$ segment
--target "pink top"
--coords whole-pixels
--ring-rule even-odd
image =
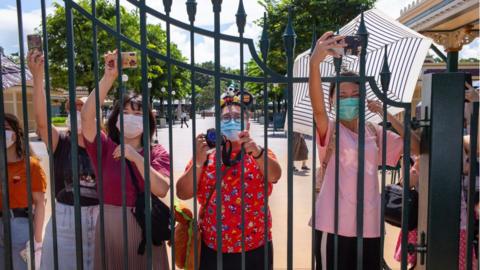
[[[339,204],[338,213],[339,220],[338,225],[338,232],[340,236],[353,237],[357,236],[356,227],[357,185],[357,170],[358,134],[352,131],[340,124],[337,133],[339,136],[340,151],[339,178],[339,193],[338,200]],[[366,134],[365,143],[364,198],[364,231],[363,236],[369,238],[380,237],[380,219],[381,199],[379,191],[378,171],[378,167],[382,162],[382,128],[375,124],[376,136],[370,133],[369,128],[365,127]],[[316,201],[316,229],[330,233],[334,233],[335,195],[335,151],[330,157],[321,189]],[[401,137],[393,132],[387,131],[387,152],[386,164],[390,166],[395,166],[401,155],[403,148],[403,141]],[[324,141],[317,140],[320,161],[325,157],[327,147],[329,143],[330,137],[335,138],[330,134],[334,128],[335,123],[333,120],[329,125]],[[378,137],[378,144],[375,142]]]
[[[100,135],[102,147],[102,176],[104,192],[104,203],[111,205],[120,206],[122,205],[121,172],[121,160],[115,160],[113,157],[113,153],[118,145],[112,140],[102,131]],[[160,145],[154,145],[151,149],[150,164],[155,170],[164,175],[169,176],[169,153]],[[126,164],[125,169],[126,193],[126,205],[130,207],[135,206],[136,192],[131,180],[128,167]],[[96,144],[97,137],[95,137],[94,141],[90,143],[85,139],[85,147],[94,167],[97,172],[98,170],[97,151]],[[142,191],[144,190],[144,180],[137,168],[133,163],[131,163],[136,177],[139,183],[139,186]],[[143,148],[139,153],[143,156]]]

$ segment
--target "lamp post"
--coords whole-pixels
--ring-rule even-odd
[[[162,87],[161,89],[160,108],[161,117],[164,117],[164,95],[166,91],[165,87]]]
[[[176,91],[172,89],[171,93],[172,105],[174,105],[175,99],[175,97]],[[175,124],[176,117],[175,116],[175,112],[174,115],[172,119],[172,124]],[[177,110],[178,108],[178,103],[177,105]],[[168,116],[171,117],[173,116]]]
[[[155,110],[154,118],[155,126],[154,125],[155,131],[155,138],[154,143],[157,144],[158,144],[158,131],[157,124],[158,116],[158,112],[154,109],[153,96],[151,93],[152,83],[150,80],[147,85],[147,86],[149,90],[150,95],[151,109],[154,110]]]

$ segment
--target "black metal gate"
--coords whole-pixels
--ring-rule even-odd
[[[172,1],[164,0],[164,13],[147,6],[144,0],[126,0],[138,9],[140,17],[140,44],[123,34],[120,23],[120,1],[116,0],[116,29],[111,27],[97,18],[95,0],[91,0],[91,10],[86,10],[72,0],[65,0],[66,32],[69,77],[68,82],[71,122],[71,139],[77,142],[77,124],[75,104],[76,94],[75,72],[74,35],[81,35],[74,31],[73,11],[88,19],[93,24],[92,59],[97,90],[99,86],[99,68],[97,34],[100,29],[115,38],[120,62],[121,45],[126,44],[140,52],[142,77],[141,84],[143,115],[147,115],[150,97],[147,73],[148,58],[159,59],[167,64],[169,138],[170,168],[170,204],[172,210],[171,223],[175,224],[173,209],[175,195],[173,165],[177,153],[173,147],[172,66],[190,71],[192,104],[191,111],[194,116],[197,110],[196,102],[195,73],[213,76],[215,84],[215,129],[220,130],[220,115],[221,79],[239,81],[242,94],[246,82],[263,84],[264,148],[269,149],[268,132],[269,121],[268,100],[268,85],[275,83],[287,85],[288,162],[287,173],[288,191],[286,199],[287,213],[287,269],[294,269],[293,260],[294,251],[305,247],[294,247],[293,240],[293,150],[293,83],[306,83],[309,78],[294,78],[293,73],[296,34],[293,27],[291,10],[283,36],[287,68],[286,76],[272,71],[267,65],[269,42],[267,33],[268,21],[266,14],[260,46],[261,55],[258,55],[253,40],[243,37],[247,14],[240,0],[236,17],[239,37],[220,33],[220,16],[223,0],[212,0],[214,20],[214,31],[209,31],[195,26],[197,4],[195,0],[186,0],[189,24],[170,17]],[[361,37],[362,49],[360,56],[360,77],[340,76],[341,58],[335,61],[336,76],[321,78],[325,82],[334,83],[338,87],[341,82],[358,82],[360,86],[359,131],[357,187],[357,236],[357,269],[362,269],[363,251],[363,215],[365,160],[365,112],[366,84],[368,83],[379,100],[383,101],[383,113],[387,114],[387,106],[403,108],[404,136],[403,164],[404,186],[409,187],[411,117],[411,104],[394,101],[388,98],[390,74],[386,52],[381,75],[381,90],[377,86],[374,77],[365,74],[368,33],[362,19],[357,35]],[[71,149],[72,156],[71,165],[74,180],[77,269],[83,269],[80,193],[77,161],[78,145],[73,143]],[[147,15],[162,20],[166,26],[167,49],[165,55],[147,47],[147,32],[146,21]],[[240,63],[240,75],[221,72],[220,66],[220,45],[222,41],[234,42],[239,45]],[[174,58],[171,54],[171,25],[190,32],[190,64]],[[214,39],[214,70],[209,70],[195,65],[195,34]],[[45,0],[41,0],[42,12],[43,52],[45,56],[45,88],[47,104],[47,121],[51,128],[50,84]],[[25,54],[22,22],[22,0],[17,0],[23,105],[27,103],[26,97]],[[98,150],[98,174],[100,209],[99,222],[101,230],[101,257],[105,267],[104,218],[102,168],[100,154]],[[3,214],[5,262],[1,262],[3,269],[12,269],[11,229],[9,215]],[[2,194],[9,194],[7,163],[4,132],[0,132],[0,178],[2,182]],[[472,246],[473,236],[475,174],[470,174],[468,201],[469,211],[468,246]],[[121,135],[121,163],[123,215],[123,239],[127,240],[125,179],[126,167],[123,137]],[[145,191],[146,212],[151,213],[150,166],[148,162],[150,155],[150,147],[144,147]],[[264,77],[253,77],[245,75],[244,64],[244,49],[247,45],[251,55],[263,72]],[[471,128],[470,160],[478,160],[476,155],[478,127],[478,103],[475,105]],[[381,191],[385,190],[386,178],[386,132],[388,124],[386,118],[382,121],[383,130]],[[151,214],[146,214],[146,258],[148,267],[152,268]],[[339,158],[336,154],[335,195],[335,249],[338,250],[338,170]],[[50,198],[52,210],[52,225],[55,269],[58,269],[58,246],[56,236],[55,198]],[[404,199],[402,226],[402,247],[408,247],[407,230],[410,209]],[[47,146],[49,154],[50,184],[54,183],[53,172],[60,169],[53,166],[52,131],[49,127]],[[312,204],[312,215],[315,215],[316,150],[313,155]],[[31,192],[28,194],[30,239],[33,240],[33,213]],[[97,136],[100,136],[101,113],[98,92],[96,92],[96,102]],[[29,141],[28,110],[23,106],[24,140]],[[121,104],[126,84],[122,79],[122,70],[119,66],[118,91]],[[150,145],[148,117],[144,117],[143,145]],[[381,246],[384,246],[384,192],[382,192],[381,231]],[[216,176],[216,202],[222,202],[220,173]],[[430,248],[426,240],[416,247],[411,247],[409,251],[424,252]],[[402,270],[407,269],[408,248],[402,248]],[[216,151],[217,159],[216,170],[220,171],[220,137],[217,137]],[[9,213],[9,196],[2,196],[3,213]],[[443,128],[446,120],[438,117],[436,121],[426,116],[432,126],[440,123],[439,128]],[[430,227],[441,228],[439,217],[430,216]],[[4,104],[0,102],[0,130],[4,130]],[[28,178],[27,189],[31,191],[30,167],[29,160],[25,158]],[[34,241],[30,241],[30,264],[34,265]],[[194,221],[198,217],[196,187],[194,193]],[[242,237],[242,269],[245,269],[245,241]],[[192,142],[197,134],[195,117],[192,117]],[[430,161],[434,164],[449,157],[434,155]],[[175,270],[175,249],[171,247],[171,268]],[[217,222],[217,239],[222,239],[222,224]],[[222,269],[222,255],[218,252],[217,261],[218,269]],[[123,111],[120,111],[120,130],[123,135]],[[457,254],[444,255],[447,261],[455,260]],[[471,162],[471,172],[478,171],[477,162]],[[403,188],[403,197],[408,199],[410,188]],[[439,260],[440,253],[432,253],[430,260]],[[217,220],[221,220],[221,207],[217,207]],[[122,259],[127,266],[128,258],[125,246],[125,255]],[[335,256],[335,270],[339,260],[345,259]],[[316,145],[315,127],[313,131],[313,145]],[[222,249],[222,241],[218,241],[217,251]],[[467,248],[468,254],[467,259],[472,258],[472,251]],[[428,143],[432,138],[428,134],[424,136]],[[31,154],[26,143],[26,157]],[[193,142],[193,156],[198,152]],[[52,184],[50,193],[55,194],[55,188]],[[338,150],[339,140],[337,135],[335,144]],[[265,166],[265,182],[269,176]],[[198,234],[198,228],[194,225],[194,235]],[[196,265],[198,265],[198,255],[195,248]],[[264,239],[267,243],[268,234],[266,229]],[[242,229],[245,220],[242,210]],[[3,100],[3,91],[0,91],[0,100]],[[339,94],[337,90],[336,100],[338,105]],[[266,154],[263,162],[269,163]],[[335,125],[339,131],[339,119]],[[97,140],[97,147],[101,149],[101,144]],[[267,218],[267,206],[263,217]],[[266,195],[264,204],[269,204]],[[244,173],[242,168],[242,183],[244,180]],[[194,187],[198,181],[194,176]],[[246,194],[242,188],[242,199]],[[312,255],[312,270],[314,267],[314,260]],[[196,166],[192,166],[196,176]],[[385,257],[381,248],[381,258]],[[380,261],[381,268],[386,266]],[[175,235],[172,229],[171,239]],[[265,194],[268,187],[265,183]],[[441,269],[431,267],[426,269]]]

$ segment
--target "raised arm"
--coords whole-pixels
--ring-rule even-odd
[[[330,31],[323,34],[316,43],[315,48],[310,57],[309,82],[309,91],[313,112],[314,118],[316,122],[318,134],[322,140],[327,132],[328,124],[328,117],[325,104],[320,71],[320,63],[324,60],[327,55],[331,55],[335,57],[341,56],[331,49],[345,47],[345,45],[337,42],[343,40],[344,36],[336,36],[332,38],[333,32]]]
[[[95,121],[96,117],[96,107],[95,94],[98,89],[94,89],[90,94],[81,111],[82,131],[84,137],[88,142],[93,142],[96,135],[96,125]],[[109,52],[104,56],[105,62],[105,71],[104,75],[99,83],[99,98],[100,106],[102,106],[106,97],[114,82],[118,75],[117,62],[117,52],[115,51],[113,52]]]
[[[167,175],[163,174],[152,166],[150,164],[150,173],[151,191],[154,195],[162,198],[166,196],[169,189],[169,178]],[[137,152],[131,145],[125,143],[125,158],[132,162],[137,168],[142,178],[145,179],[144,157]],[[119,144],[113,152],[113,158],[117,160],[121,159],[121,147]]]
[[[32,50],[28,52],[27,60],[29,69],[32,74],[33,80],[33,93],[34,115],[39,134],[42,140],[47,144],[48,134],[47,107],[43,81],[44,79],[44,60],[43,53],[37,50]],[[58,144],[59,134],[57,129],[52,125],[52,151],[54,152]]]
[[[387,121],[391,123],[392,127],[393,127],[403,139],[404,136],[404,124],[401,122],[396,118],[394,116],[387,112]],[[383,107],[380,101],[367,100],[367,106],[370,111],[377,114],[381,117],[383,118]],[[411,132],[410,143],[411,141],[411,149],[412,155],[419,155],[420,153],[420,138],[414,133],[416,132]]]
[[[243,146],[246,152],[251,154],[255,158],[261,172],[263,173],[265,168],[264,155],[267,155],[267,161],[268,165],[267,169],[268,175],[268,182],[272,183],[276,183],[281,177],[282,170],[280,165],[277,160],[270,155],[261,147],[257,145],[255,141],[251,138],[248,129],[239,134],[240,142]]]

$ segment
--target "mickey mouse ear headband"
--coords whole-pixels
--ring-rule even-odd
[[[249,93],[247,91],[243,91],[243,96],[242,94],[234,83],[233,83],[226,89],[226,93],[222,94],[220,102],[221,108],[222,108],[229,105],[235,105],[247,107],[253,102],[253,96]]]

